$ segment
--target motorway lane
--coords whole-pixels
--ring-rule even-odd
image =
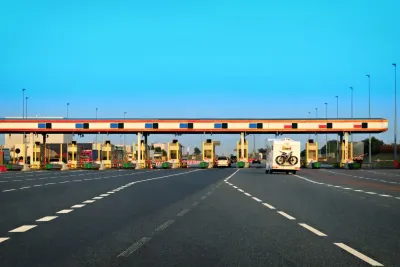
[[[187,211],[184,215],[176,214],[171,214],[161,226],[168,225],[160,231],[153,229],[141,232],[141,237],[132,240],[132,245],[122,252],[113,266],[239,266],[365,266],[364,263],[334,247],[328,238],[321,238],[301,229],[289,220],[268,209],[260,203],[230,187],[224,183],[209,194],[204,195],[185,207]]]
[[[35,223],[39,226],[24,233],[12,233],[10,239],[0,244],[0,266],[27,266],[27,262],[31,266],[109,266],[117,257],[119,253],[144,231],[155,227],[163,222],[168,214],[181,212],[182,207],[193,201],[192,196],[197,198],[196,194],[223,178],[226,173],[220,172],[210,172],[206,170],[165,170],[151,172],[151,178],[145,177],[133,183],[129,179],[122,188],[120,183],[116,183],[113,188],[114,193],[67,214],[59,215],[59,218],[49,222]],[[112,191],[110,187],[100,193],[96,192],[92,197]],[[74,203],[75,205],[81,203],[85,198]],[[56,210],[46,216],[53,216]]]
[[[387,197],[400,198],[400,181],[397,183],[395,176],[372,173],[361,170],[326,170],[322,169],[318,170],[310,170],[306,169],[302,172],[306,178],[307,177],[313,180],[313,181],[325,183],[327,186],[331,185],[339,187],[350,188],[349,190],[359,190],[356,192],[368,192],[368,194],[376,194],[380,196]]]
[[[10,230],[21,225],[27,224],[40,218],[69,207],[80,202],[90,199],[105,191],[113,189],[117,186],[122,185],[135,180],[150,178],[158,175],[158,171],[141,170],[139,171],[124,171],[120,172],[115,170],[110,171],[83,172],[84,176],[71,177],[63,182],[69,182],[67,183],[59,182],[55,184],[48,185],[44,182],[27,181],[42,186],[27,185],[26,182],[18,185],[14,191],[0,192],[0,236],[2,236]],[[31,186],[25,189],[20,188]]]
[[[335,189],[321,186],[290,175],[265,175],[262,169],[242,169],[228,180],[232,185],[225,184],[224,179],[234,173],[236,169],[206,170],[187,169],[183,170],[165,170],[114,179],[101,179],[79,190],[83,183],[71,184],[65,187],[74,186],[62,198],[66,205],[51,209],[41,216],[60,216],[50,222],[25,222],[39,226],[23,233],[5,233],[10,239],[0,243],[0,266],[202,266],[370,266],[363,261],[336,246],[333,242],[342,242],[364,253],[371,258],[388,266],[396,265],[398,245],[393,242],[398,239],[393,223],[388,223],[392,228],[393,236],[378,236],[379,230],[386,231],[379,219],[397,220],[396,214],[384,209],[377,213],[356,197]],[[69,207],[102,194],[106,196],[66,214],[54,214],[57,210]],[[261,203],[266,201],[296,218],[292,221]],[[329,235],[318,236],[297,224],[306,223]],[[52,198],[50,186],[38,198]],[[371,226],[375,227],[371,232],[371,237],[366,239],[358,235],[366,235]],[[248,196],[234,188],[235,184],[246,190]],[[74,196],[82,191],[96,194]],[[376,250],[379,245],[383,250]]]
[[[322,174],[321,170],[301,170],[298,176],[281,174],[268,175],[258,170],[247,169],[234,176],[229,181],[240,189],[264,201],[278,210],[282,210],[295,218],[297,223],[301,221],[317,229],[332,238],[332,243],[340,242],[345,244],[386,266],[400,266],[400,256],[398,252],[400,248],[400,232],[398,226],[400,219],[400,200],[376,195],[372,195],[345,189],[346,187],[339,188],[331,187],[319,183],[318,177]],[[308,181],[301,178],[310,179]]]

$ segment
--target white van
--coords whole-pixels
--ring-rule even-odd
[[[268,139],[268,144],[267,148],[266,167],[265,173],[271,174],[274,172],[283,172],[296,174],[296,171],[300,170],[300,141],[295,141],[289,138],[284,138],[282,139]]]

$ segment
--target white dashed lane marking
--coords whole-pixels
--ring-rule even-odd
[[[275,209],[275,207],[269,204],[264,202],[263,205],[269,208],[270,209]]]
[[[263,201],[255,197],[252,197],[253,199],[259,202],[261,202]]]
[[[35,221],[40,222],[45,222],[53,220],[59,216],[46,216],[42,218],[41,218]]]
[[[244,193],[246,196],[250,196],[252,195],[246,192]]]
[[[109,196],[109,194],[102,194],[99,196],[104,197]]]
[[[295,218],[286,213],[282,211],[278,211],[278,213],[290,220],[295,220]]]
[[[384,265],[374,260],[363,254],[348,246],[343,243],[333,243],[337,246],[348,252],[353,255],[366,262],[373,266],[384,266]]]
[[[3,192],[8,192],[16,190],[17,189],[10,189],[6,190],[1,191]]]
[[[72,208],[81,208],[85,206],[85,204],[80,204],[76,205],[70,207]]]
[[[122,257],[127,257],[135,251],[141,247],[147,242],[152,239],[150,238],[152,237],[144,237],[129,247],[124,251],[120,254],[119,253],[118,257],[124,256]]]
[[[92,199],[98,200],[104,198],[102,197],[95,197]]]
[[[97,200],[87,200],[83,202],[81,202],[86,204],[95,202]]]
[[[56,213],[61,214],[65,214],[69,213],[73,211],[73,209],[66,209],[59,211]]]
[[[167,221],[161,225],[157,227],[154,231],[157,232],[164,230],[173,223],[176,221],[173,220],[169,220]]]
[[[9,239],[9,237],[0,237],[0,243],[1,243]]]
[[[304,223],[299,223],[299,225],[310,231],[319,236],[327,236],[327,235],[312,227]]]
[[[25,225],[21,226],[10,231],[8,232],[25,232],[31,229],[36,227],[38,225]]]
[[[185,209],[183,210],[176,215],[178,216],[182,216],[186,214],[189,210],[187,209]]]

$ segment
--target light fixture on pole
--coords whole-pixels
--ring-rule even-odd
[[[329,152],[328,149],[329,151],[328,146],[328,138],[326,133],[326,143],[325,152],[326,156],[325,154],[327,160],[328,160],[328,156]],[[326,120],[328,117],[328,103],[325,103],[326,111]]]
[[[316,136],[317,150],[319,154],[319,148],[318,139],[318,135],[316,132]],[[318,108],[315,108],[316,112],[316,119],[318,119]],[[317,160],[318,162],[318,159]]]
[[[370,75],[368,74],[365,76],[368,77],[368,88],[369,104],[369,118],[371,118],[371,102],[370,85]],[[369,133],[369,141],[368,148],[369,162],[371,165],[372,161],[372,153],[371,155],[372,151],[371,138],[371,133]]]
[[[396,77],[397,76],[396,71],[397,67],[396,63],[391,64],[394,66],[394,82],[395,80],[394,89],[394,160],[397,160],[397,102]]]
[[[23,106],[22,104],[23,108],[23,114],[22,118],[24,119],[25,115],[25,102],[24,104],[25,98],[25,93],[26,89],[22,89],[23,97]]]
[[[351,117],[353,120],[353,87],[349,87],[351,90]],[[353,133],[351,133],[351,143],[352,147],[354,145],[353,142]]]
[[[339,162],[339,139],[338,141],[339,136],[337,134],[337,148],[336,152],[337,158],[337,162]],[[336,100],[337,104],[337,120],[339,117],[339,96],[335,96],[337,101]]]

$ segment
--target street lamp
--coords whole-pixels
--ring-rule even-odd
[[[397,67],[396,63],[391,64],[394,66],[395,86],[394,85],[395,92],[394,97],[395,95],[394,100],[395,107],[394,110],[394,160],[397,160],[397,105],[396,101],[397,96],[396,89],[396,71]]]
[[[68,112],[69,114],[69,107],[70,103],[67,103],[67,120],[69,115]]]
[[[28,118],[28,97],[26,97],[25,100],[25,114],[26,114],[25,118]]]
[[[126,139],[125,141],[126,137],[126,134],[124,134],[124,139],[123,146],[124,144],[123,148],[124,146],[123,152],[124,150],[124,157],[126,160]],[[126,117],[127,112],[124,112],[124,119],[125,121]]]
[[[26,89],[22,89],[23,95],[23,114],[22,118],[24,118],[25,114],[25,109],[24,111],[25,107],[25,102],[24,104],[25,98],[25,93]]]
[[[316,139],[317,147],[317,151],[319,151],[318,136],[317,132],[316,135]],[[316,117],[318,120],[318,108],[315,108],[316,112]]]
[[[351,90],[351,117],[353,120],[353,87],[349,87]],[[353,147],[353,133],[351,133],[351,141]]]
[[[98,135],[96,132],[96,147],[95,145],[96,149],[96,150],[100,150],[98,148]],[[98,115],[97,117],[98,109],[97,107],[95,110],[95,112],[96,110],[95,115],[97,121]],[[99,155],[99,151],[97,152]]]
[[[328,150],[328,142],[327,133],[326,136],[326,147],[325,151],[326,155],[326,159],[328,160],[328,153],[329,155]],[[326,120],[328,117],[328,103],[325,103],[326,111]]]
[[[337,152],[336,150],[337,158],[337,162],[339,162],[339,139],[338,141],[339,136],[337,134]],[[337,101],[336,100],[337,104],[337,120],[339,117],[339,96],[335,96]]]
[[[311,119],[311,112],[308,112],[309,116],[309,119]],[[311,132],[309,135],[309,139],[311,139]]]
[[[370,75],[368,74],[365,76],[368,77],[368,87],[369,103],[369,118],[371,118],[371,105],[370,84]],[[371,142],[371,133],[369,133],[369,144],[368,148],[369,160],[370,165],[372,162],[372,157],[371,152],[372,148],[370,147],[372,147]]]

